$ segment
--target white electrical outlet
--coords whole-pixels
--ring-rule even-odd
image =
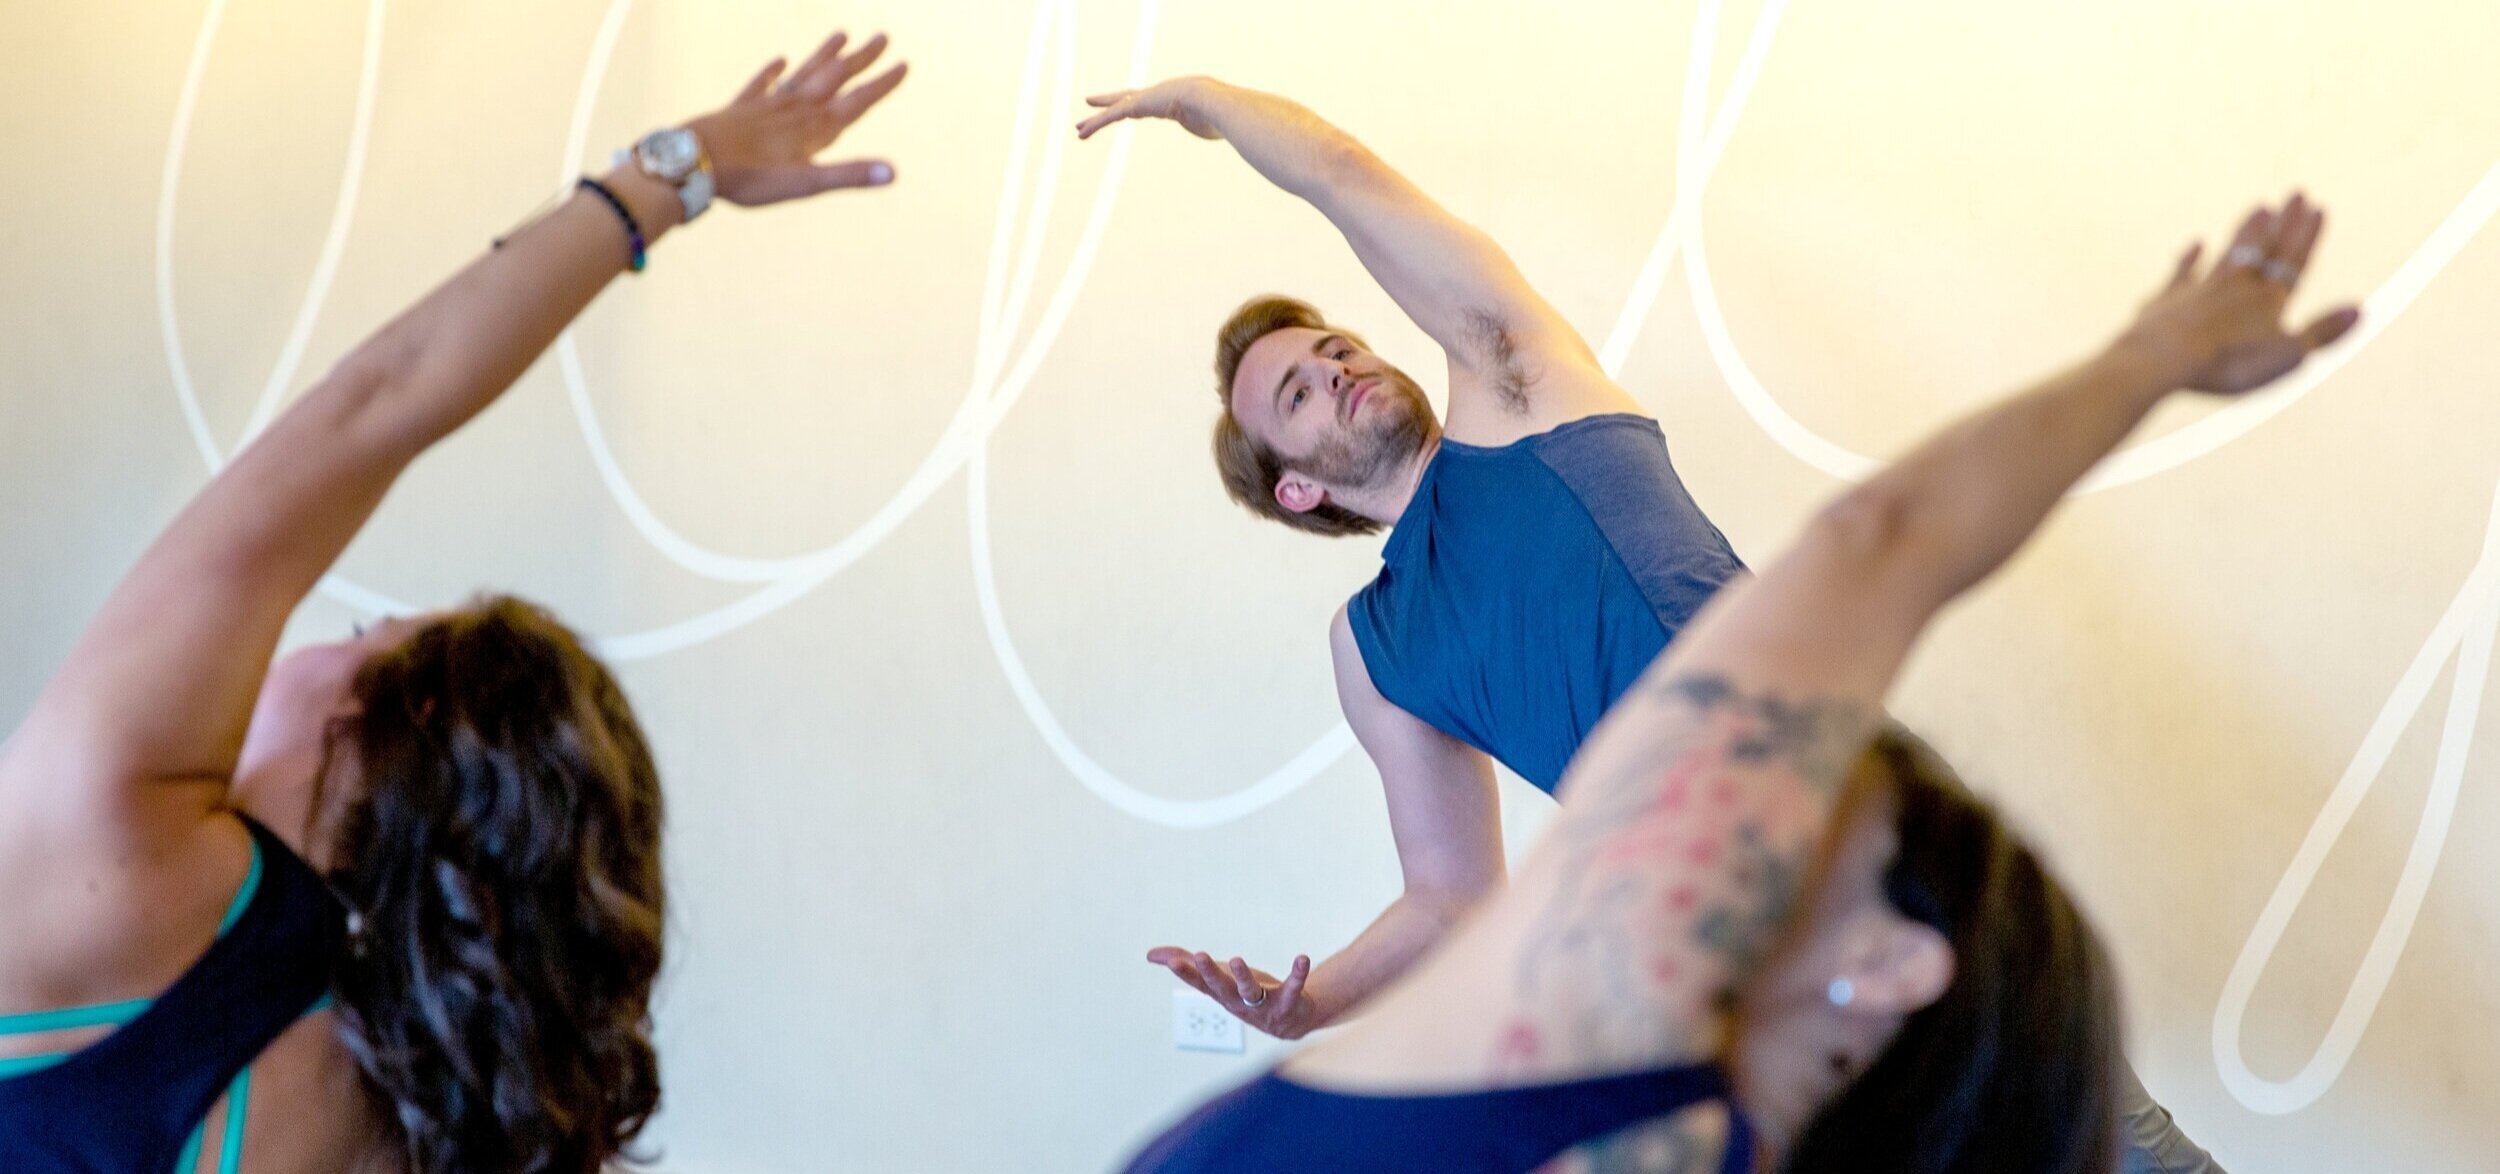
[[[1178,1049],[1230,1053],[1241,1053],[1244,1049],[1244,1024],[1212,1000],[1196,991],[1178,990],[1172,992],[1172,1027],[1174,1044]]]

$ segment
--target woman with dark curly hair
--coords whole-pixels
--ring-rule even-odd
[[[1146,1149],[1132,1171],[1926,1171],[1959,1174],[2109,1174],[2117,1168],[2118,1004],[2114,971],[2082,912],[2032,851],[1929,750],[1883,718],[1882,701],[1916,639],[1939,610],[2009,558],[2074,482],[2175,389],[2244,393],[2283,375],[2357,321],[2349,307],[2287,332],[2283,310],[2323,222],[2298,196],[2250,216],[2219,265],[2203,271],[2195,249],[2123,334],[2098,355],[1950,428],[1827,507],[1759,578],[1725,588],[1600,723],[1564,774],[1560,813],[1513,883],[1353,1025],[1199,1110]]]
[[[723,109],[644,138],[601,177],[470,265],[352,352],[191,502],[115,590],[0,754],[0,1171],[64,1171],[594,1171],[635,1139],[660,1099],[648,1010],[664,926],[660,786],[636,716],[610,673],[544,610],[505,597],[388,623],[270,663],[284,624],[416,456],[492,403],[591,299],[660,237],[719,199],[758,206],[891,179],[882,161],[811,162],[902,79],[899,65],[864,79],[885,39],[850,47],[838,33],[793,71],[773,61]]]

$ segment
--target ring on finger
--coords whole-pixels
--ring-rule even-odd
[[[1250,999],[1246,997],[1242,999],[1243,1004],[1248,1007],[1255,1007],[1263,1005],[1267,998],[1266,992],[1262,991],[1259,998],[1255,999]]]
[[[2270,260],[2265,252],[2260,246],[2249,243],[2234,244],[2225,254],[2221,262],[2227,266],[2256,270],[2264,268]]]
[[[2267,281],[2286,286],[2295,285],[2300,272],[2299,266],[2280,258],[2269,258],[2259,267],[2262,275]]]

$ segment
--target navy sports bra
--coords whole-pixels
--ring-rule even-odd
[[[0,1169],[15,1174],[155,1174],[196,1170],[206,1116],[222,1094],[228,1102],[220,1168],[227,1174],[237,1169],[248,1103],[249,1063],[294,1021],[326,1005],[331,961],[344,938],[341,910],[323,881],[267,829],[245,817],[253,842],[253,863],[211,947],[156,999],[0,1017],[0,1036],[114,1025],[112,1033],[73,1053],[0,1059]]]
[[[1129,1174],[1408,1172],[1415,1174],[1508,1174],[1533,1170],[1576,1146],[1711,1100],[1728,1101],[1730,1124],[1721,1174],[1749,1174],[1754,1143],[1750,1127],[1729,1098],[1724,1078],[1714,1065],[1699,1064],[1569,1082],[1440,1095],[1359,1095],[1326,1091],[1295,1083],[1272,1071],[1204,1105],[1149,1146],[1127,1167]]]

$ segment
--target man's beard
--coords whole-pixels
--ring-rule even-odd
[[[1391,368],[1383,372],[1380,386],[1366,397],[1366,405],[1379,401],[1370,417],[1357,419],[1357,431],[1330,437],[1305,459],[1294,463],[1303,474],[1341,490],[1372,489],[1389,479],[1431,440],[1436,424],[1421,388],[1401,371]]]

